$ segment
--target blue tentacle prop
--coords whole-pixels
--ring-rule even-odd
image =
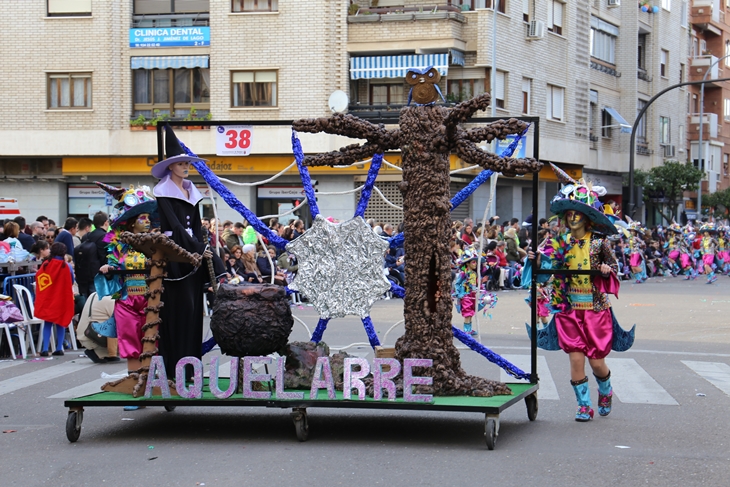
[[[380,346],[380,342],[378,338],[371,319],[369,316],[362,318],[362,319],[371,347],[375,348],[376,346]]]
[[[397,234],[389,239],[390,248],[397,248],[403,246],[404,242],[404,237],[405,239],[404,233],[400,232],[402,233]]]
[[[295,130],[292,130],[292,148],[304,190],[310,210],[312,220],[315,220],[317,215],[320,213],[318,207],[314,190],[312,186],[310,175],[307,167],[303,165],[304,157],[302,147]]]
[[[530,379],[530,374],[526,373],[497,354],[493,352],[483,345],[478,342],[469,335],[452,325],[452,331],[454,336],[472,350],[480,354],[503,369],[510,375],[519,379]]]
[[[451,199],[452,211],[467,199],[478,187],[489,179],[493,175],[493,171],[489,170],[483,170],[464,188],[460,191]],[[522,138],[525,136],[529,128],[529,124],[528,127],[513,140],[510,144],[500,155],[502,157],[509,157],[513,154]]]
[[[202,343],[202,351],[201,355],[204,355],[211,351],[217,344],[217,342],[214,337],[212,337]]]
[[[322,339],[322,337],[326,329],[329,319],[320,318],[310,340],[315,343],[319,343]]]
[[[218,193],[229,206],[243,216],[249,224],[253,226],[256,231],[267,239],[269,243],[280,249],[284,249],[288,241],[284,239],[268,228],[259,218],[237,199],[235,195],[223,185],[216,175],[201,161],[192,162],[192,164],[205,181],[210,185],[212,189]],[[185,144],[180,141],[180,144],[185,153],[193,157],[198,157]]]
[[[391,287],[390,292],[391,292],[396,296],[400,298],[404,298],[405,296],[405,289],[397,284],[395,283],[391,283]]]
[[[383,160],[383,153],[377,153],[372,158],[370,167],[366,181],[361,191],[361,195],[355,211],[355,217],[359,216],[363,217],[371,196],[374,184]]]

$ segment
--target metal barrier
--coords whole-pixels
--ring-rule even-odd
[[[14,284],[19,284],[24,286],[29,289],[34,300],[35,298],[35,286],[33,285],[35,282],[35,274],[21,274],[23,275],[6,276],[3,282],[2,294],[12,297],[13,301],[16,305],[19,305],[19,297],[13,287]]]

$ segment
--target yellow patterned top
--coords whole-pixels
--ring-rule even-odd
[[[594,310],[591,275],[574,275],[569,278],[568,285],[568,293],[573,309],[586,310]],[[590,260],[591,232],[587,232],[582,239],[576,239],[575,243],[567,253],[566,262],[568,269],[575,270],[591,270],[591,265]]]
[[[145,280],[145,274],[131,274],[126,276],[125,277],[125,284],[127,288],[127,294],[131,296],[134,295],[144,295],[148,289]],[[124,261],[123,266],[125,270],[145,269],[146,261],[145,254],[129,249],[124,257]]]

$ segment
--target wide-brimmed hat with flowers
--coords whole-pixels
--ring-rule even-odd
[[[471,247],[467,247],[462,253],[457,260],[456,263],[459,267],[463,266],[474,260],[478,260],[478,255],[476,251]]]
[[[128,189],[111,186],[101,182],[94,182],[112,196],[119,201],[113,208],[110,218],[112,228],[115,228],[136,217],[141,214],[145,213],[150,214],[151,219],[156,218],[157,208],[157,202],[148,186],[140,186],[136,188],[131,185]]]
[[[606,194],[605,188],[586,183],[583,179],[576,181],[555,165],[551,163],[552,168],[563,185],[551,202],[550,211],[562,217],[568,210],[574,210],[582,213],[587,216],[594,231],[607,235],[612,235],[618,233],[617,229],[604,212],[604,206],[598,198]]]
[[[718,231],[716,224],[713,222],[706,222],[699,229],[700,233],[708,232],[713,233],[717,233]]]

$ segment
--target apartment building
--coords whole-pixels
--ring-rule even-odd
[[[16,196],[25,215],[47,214],[58,219],[70,214],[81,215],[105,208],[104,196],[91,185],[97,179],[113,184],[155,184],[148,171],[156,159],[156,132],[140,128],[143,119],[196,118],[255,124],[249,156],[216,156],[216,130],[179,130],[177,135],[228,180],[235,195],[260,215],[276,213],[293,205],[302,186],[295,171],[260,187],[244,185],[279,173],[292,162],[289,126],[276,123],[331,114],[328,97],[337,89],[349,94],[349,113],[384,123],[397,123],[397,110],[408,101],[403,69],[409,65],[434,65],[442,74],[440,89],[450,104],[486,91],[493,91],[496,117],[540,116],[540,159],[558,164],[575,177],[584,176],[607,187],[609,196],[623,204],[622,175],[628,171],[629,137],[625,129],[634,122],[638,108],[660,90],[685,76],[689,31],[682,0],[665,0],[657,13],[642,12],[634,2],[609,0],[499,0],[495,20],[492,0],[440,1],[431,3],[415,0],[329,0],[11,0],[4,3],[10,19],[3,63],[3,107],[15,116],[0,118],[0,185],[3,196]],[[687,91],[677,90],[655,101],[641,125],[637,145],[636,167],[648,168],[662,163],[665,157],[686,155]],[[531,183],[525,178],[500,177],[494,192],[498,216],[523,218],[531,212]],[[362,183],[368,164],[344,168],[313,168],[319,191],[348,191]],[[338,218],[350,218],[356,205],[356,194],[320,198],[320,211]],[[300,134],[306,153],[335,150],[354,141],[338,136]],[[454,215],[481,219],[491,193],[485,184]],[[541,175],[538,217],[544,216],[557,186],[554,175],[545,169]],[[400,171],[383,168],[377,184],[397,204]],[[400,213],[375,197],[368,214],[384,221],[399,222]],[[452,191],[459,191],[477,171],[452,176]],[[219,208],[222,218],[240,219],[224,203]],[[530,156],[535,141],[531,130],[523,150]],[[399,164],[399,153],[385,154],[388,161]],[[493,24],[496,20],[496,45],[492,45]],[[464,164],[452,156],[452,169]]]
[[[730,155],[730,85],[726,82],[704,84],[704,97],[699,85],[689,86],[687,96],[689,130],[687,135],[690,151],[689,158],[696,166],[704,169],[706,175],[702,183],[702,193],[706,195],[730,186],[728,163]],[[693,0],[691,7],[691,26],[689,49],[689,81],[697,81],[730,77],[730,18],[726,19],[726,15],[730,13],[730,2],[718,0]],[[684,205],[686,215],[693,217],[697,216],[697,192],[687,194]],[[704,121],[700,140],[700,120]]]

